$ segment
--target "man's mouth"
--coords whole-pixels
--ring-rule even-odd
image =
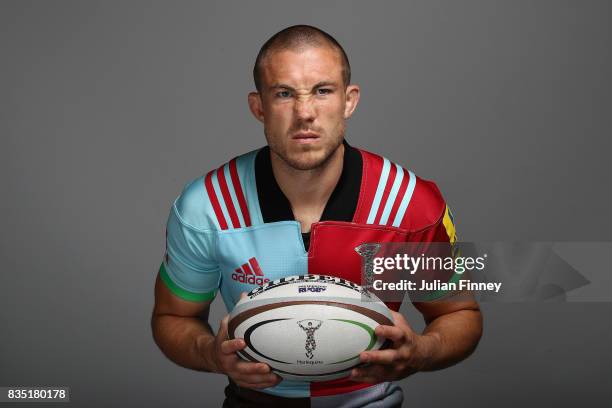
[[[306,143],[313,142],[319,139],[320,137],[317,133],[313,132],[299,132],[294,134],[293,133],[292,139],[298,142],[302,143]]]

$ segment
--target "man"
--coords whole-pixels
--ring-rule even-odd
[[[481,334],[481,316],[477,304],[472,300],[440,301],[414,303],[428,324],[422,335],[414,332],[399,312],[399,303],[390,304],[396,326],[379,326],[375,333],[392,341],[391,349],[361,353],[360,359],[368,364],[352,371],[350,378],[320,383],[284,382],[265,364],[242,361],[235,353],[246,346],[242,339],[227,340],[227,315],[215,336],[207,320],[209,306],[218,290],[230,311],[242,294],[267,281],[295,274],[331,274],[359,283],[361,259],[354,249],[366,242],[438,241],[454,243],[454,226],[448,208],[436,186],[380,156],[351,147],[345,140],[345,123],[359,103],[360,87],[350,84],[350,66],[344,50],[331,36],[311,26],[292,26],[276,34],[264,44],[255,62],[254,77],[257,90],[247,96],[252,114],[263,123],[268,146],[236,158],[188,184],[172,206],[167,227],[167,251],[155,286],[156,301],[152,321],[154,338],[161,350],[176,363],[192,369],[225,374],[230,378],[224,406],[400,406],[403,399],[400,387],[392,383],[416,372],[443,368],[462,360],[474,350]]]

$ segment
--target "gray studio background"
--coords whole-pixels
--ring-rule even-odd
[[[437,182],[455,212],[461,239],[487,241],[608,241],[612,225],[610,214],[612,54],[612,5],[606,1],[523,1],[161,2],[0,1],[0,210],[2,225],[0,232],[0,385],[66,385],[72,388],[73,407],[137,406],[219,407],[226,381],[223,377],[180,368],[164,358],[152,341],[149,323],[155,275],[163,254],[165,221],[171,204],[185,183],[232,157],[264,144],[262,129],[248,111],[245,94],[252,89],[251,67],[259,47],[273,32],[296,23],[314,24],[332,33],[345,47],[351,60],[354,81],[362,86],[362,101],[349,125],[348,138],[352,144],[378,152]],[[610,344],[612,338],[611,303],[544,303],[536,304],[484,304],[485,332],[478,351],[466,362],[443,371],[415,375],[401,382],[409,406],[602,406],[611,398]],[[214,302],[213,327],[225,312],[221,302]],[[417,328],[423,327],[410,306],[403,308]]]

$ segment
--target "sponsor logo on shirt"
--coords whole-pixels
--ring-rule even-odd
[[[243,283],[247,284],[251,284],[260,286],[270,281],[271,279],[265,278],[264,274],[259,265],[255,257],[253,257],[248,260],[248,262],[235,269],[235,271],[231,276],[233,280]]]

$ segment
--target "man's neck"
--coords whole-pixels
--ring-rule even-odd
[[[271,161],[273,173],[278,185],[289,201],[295,218],[301,223],[302,232],[310,232],[310,224],[319,221],[326,204],[338,182],[342,173],[345,145],[340,145],[328,160],[320,167],[310,170],[298,170],[290,166],[276,154],[271,151]]]

